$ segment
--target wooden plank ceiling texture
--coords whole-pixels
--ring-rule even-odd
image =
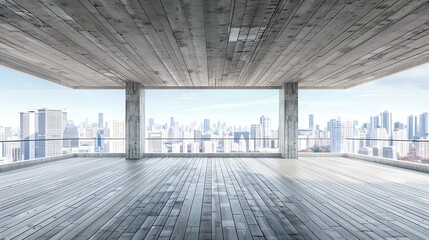
[[[229,88],[278,88],[285,82],[299,82],[299,88],[349,88],[429,61],[429,0],[423,0],[194,0],[41,0],[0,0],[0,64],[72,88],[123,88],[127,81],[139,82],[148,88],[184,88],[188,87]]]

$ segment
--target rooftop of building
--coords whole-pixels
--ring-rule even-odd
[[[347,158],[346,157],[301,157],[297,160],[273,158],[217,158],[197,157],[193,158],[173,157],[147,158],[137,161],[127,161],[121,157],[93,158],[77,157],[0,173],[0,194],[2,201],[0,208],[0,236],[7,238],[37,238],[42,236],[54,239],[89,238],[101,239],[112,238],[140,239],[158,237],[162,239],[174,236],[178,238],[217,238],[240,239],[244,238],[313,239],[369,239],[392,238],[426,239],[429,234],[429,174]]]

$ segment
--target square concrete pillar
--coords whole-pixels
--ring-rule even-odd
[[[132,82],[127,82],[126,85],[126,150],[125,154],[127,159],[138,159],[142,158],[144,154],[145,138],[145,123],[144,108],[145,104],[144,97],[145,93],[143,88],[141,84]]]
[[[298,157],[297,142],[298,144],[298,83],[284,83],[281,89],[279,94],[280,98],[279,121],[279,148],[282,158],[293,159],[297,159]]]

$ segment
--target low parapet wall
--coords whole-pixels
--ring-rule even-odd
[[[309,157],[313,158],[324,157],[342,157],[361,160],[387,165],[403,168],[417,171],[429,173],[429,164],[424,164],[405,161],[379,157],[358,154],[348,153],[317,153],[305,152],[301,152],[300,154],[299,152],[299,157]]]
[[[357,154],[345,153],[344,156],[345,157],[362,160],[387,165],[403,168],[417,171],[429,173],[429,164],[424,164],[405,161],[385,158],[377,157],[370,156]]]
[[[413,170],[423,172],[429,173],[429,164],[424,164],[391,159],[357,154],[345,153],[319,153],[301,152],[298,157],[309,157],[313,158],[328,157],[342,157],[367,161],[387,165]],[[35,159],[4,164],[0,165],[0,173],[8,171],[56,161],[78,157],[112,157],[125,158],[125,153],[73,153],[58,156]],[[251,158],[279,158],[281,157],[280,153],[146,153],[144,157],[199,157],[203,158],[212,157],[218,157]]]
[[[37,165],[67,159],[78,157],[114,157],[125,158],[125,153],[71,153],[57,156],[41,158],[34,159],[30,160],[26,160],[4,164],[0,165],[0,173],[8,171]],[[205,157],[220,157],[253,158],[279,158],[281,153],[145,153],[144,157]]]

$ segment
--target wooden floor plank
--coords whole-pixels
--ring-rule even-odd
[[[302,158],[298,160],[241,158],[150,158],[131,162],[120,158],[74,158],[13,171],[0,173],[0,239],[217,239],[427,239],[429,229],[429,175],[395,167],[378,165],[346,158]]]

